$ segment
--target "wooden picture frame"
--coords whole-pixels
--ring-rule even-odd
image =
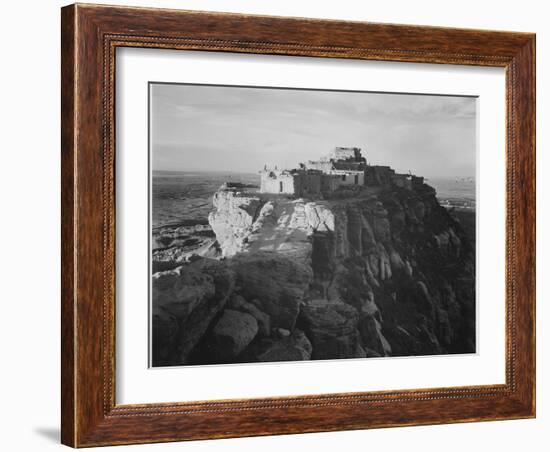
[[[535,34],[367,23],[75,4],[62,8],[62,352],[62,443],[75,447],[157,442],[463,422],[528,418],[535,417]],[[503,67],[506,71],[506,381],[503,385],[461,387],[200,402],[181,402],[141,405],[116,405],[115,400],[115,118],[115,50],[119,47],[135,47],[302,56]]]

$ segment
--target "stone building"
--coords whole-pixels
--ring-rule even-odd
[[[388,166],[382,166],[378,165],[370,166],[370,165],[365,169],[366,185],[373,186],[381,186],[386,188],[391,187],[392,183],[392,176],[396,173],[393,169]]]
[[[286,170],[270,169],[265,168],[260,173],[260,193],[267,193],[300,196],[315,196],[321,194],[321,181],[322,171],[299,169]]]
[[[311,160],[306,163],[300,164],[300,168],[279,170],[265,168],[260,172],[261,184],[260,193],[279,194],[297,196],[312,196],[327,195],[337,190],[342,186],[377,186],[386,188],[395,187],[410,190],[423,186],[423,178],[408,174],[396,174],[394,170],[388,166],[369,165],[361,153],[361,149],[356,147],[337,147],[327,155],[317,160]]]
[[[333,169],[335,170],[331,170],[330,174],[337,177],[340,183],[339,185],[365,185],[365,170],[360,171],[356,170],[339,170]]]
[[[342,180],[341,176],[332,174],[321,174],[321,193],[331,193],[335,191],[340,187]]]
[[[361,148],[355,147],[336,147],[328,156],[335,161],[340,161],[338,160],[346,161],[350,161],[361,162],[366,163],[366,159],[361,156]]]
[[[326,175],[338,176],[333,180],[339,181],[339,185],[365,185],[365,179],[366,159],[361,154],[361,149],[354,147],[350,148],[344,147],[336,147],[333,151],[326,156],[316,161],[308,161],[303,167],[321,171]]]
[[[412,188],[415,189],[422,187],[424,184],[424,177],[412,175],[411,178]]]

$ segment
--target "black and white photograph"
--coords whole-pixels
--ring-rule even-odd
[[[157,367],[315,360],[363,359],[476,353],[476,197],[477,97],[468,96],[164,83],[149,83],[149,147],[150,367]]]

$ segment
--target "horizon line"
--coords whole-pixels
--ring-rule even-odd
[[[252,175],[259,174],[262,170],[260,169],[256,171],[234,170],[221,170],[199,169],[184,169],[186,170],[178,169],[152,169],[151,172],[182,173],[219,173],[248,174]],[[473,174],[474,175],[462,174],[449,176],[433,175],[417,175],[426,178],[471,178],[475,179],[477,175]],[[378,166],[377,164],[372,166]]]

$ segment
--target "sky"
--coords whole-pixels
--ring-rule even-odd
[[[476,145],[476,98],[466,97],[356,92],[171,84],[151,84],[151,127],[152,170],[195,171],[214,170],[255,173],[264,167],[293,168],[301,162],[318,159],[337,146],[360,147],[369,164],[387,165],[399,172],[408,172],[427,177],[475,177]]]

